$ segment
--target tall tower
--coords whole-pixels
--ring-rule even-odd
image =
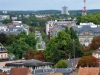
[[[85,3],[86,5],[86,0],[84,0],[84,5],[82,13],[83,16],[87,15],[86,11],[86,7]]]
[[[68,7],[65,6],[63,7],[62,8],[61,14],[65,14],[69,15],[68,11]]]

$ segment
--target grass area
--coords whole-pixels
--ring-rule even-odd
[[[41,38],[37,37],[37,42],[40,43],[40,39]]]
[[[42,45],[40,44],[38,44],[38,48],[41,49],[42,47]]]

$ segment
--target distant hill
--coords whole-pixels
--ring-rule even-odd
[[[18,11],[19,10],[15,11],[8,11],[8,14],[12,14],[10,13],[15,14],[61,14],[61,11],[59,10],[44,10],[32,11],[33,10],[29,11],[31,10],[27,11],[29,10],[25,11],[20,11],[22,10]],[[70,15],[72,15],[77,16],[82,14],[82,10],[69,10]],[[90,10],[87,10],[87,14],[95,13],[100,12],[100,9],[94,9]],[[2,14],[2,11],[0,11],[0,14]]]
[[[69,10],[70,15],[81,15],[82,14],[82,10]],[[90,10],[87,10],[87,14],[97,13],[100,12],[100,9],[94,9]]]

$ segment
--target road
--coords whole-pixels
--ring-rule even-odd
[[[39,38],[39,40],[36,45],[37,50],[44,50],[46,48],[45,43],[40,32],[41,31],[35,31],[35,37],[36,39]]]

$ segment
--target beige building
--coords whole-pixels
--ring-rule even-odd
[[[3,60],[8,59],[8,52],[6,48],[0,43],[0,60]]]

